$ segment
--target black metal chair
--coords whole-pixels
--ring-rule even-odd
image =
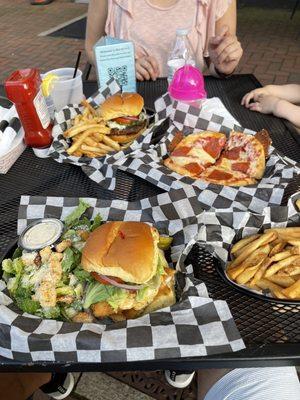
[[[295,13],[300,3],[300,0],[297,0],[296,2],[290,18],[291,19],[293,19]]]

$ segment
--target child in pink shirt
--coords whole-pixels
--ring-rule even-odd
[[[93,45],[100,37],[106,34],[115,37],[131,40],[135,45],[136,67],[136,75],[139,80],[150,79],[167,76],[167,60],[175,38],[177,28],[189,29],[189,39],[195,53],[197,66],[204,72],[207,68],[211,75],[217,76],[230,75],[235,69],[243,53],[241,46],[236,36],[236,0],[90,0],[88,15],[86,42],[86,49],[89,59],[93,62]]]

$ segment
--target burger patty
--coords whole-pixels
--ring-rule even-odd
[[[129,126],[128,126],[124,129],[120,130],[116,128],[112,128],[110,132],[111,135],[126,135],[138,133],[140,130],[146,126],[146,120],[142,121],[140,123]]]

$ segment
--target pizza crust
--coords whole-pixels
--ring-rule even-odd
[[[197,178],[200,176],[198,175],[192,174],[191,172],[187,170],[183,167],[173,162],[171,158],[170,157],[166,159],[163,162],[164,165],[173,171],[176,172],[181,175],[186,176],[193,178]]]

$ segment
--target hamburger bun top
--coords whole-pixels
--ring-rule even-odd
[[[144,101],[143,97],[136,93],[118,93],[106,99],[100,106],[100,113],[104,120],[109,120],[120,117],[125,116],[138,116],[141,112],[144,106]]]
[[[154,228],[145,223],[139,222],[119,222],[109,222],[102,225],[90,234],[83,249],[82,254],[81,264],[84,269],[89,272],[96,272],[104,275],[121,278],[124,282],[128,282],[138,284],[146,283],[154,276],[157,270],[158,254],[158,249],[157,245],[159,238],[158,231]]]

